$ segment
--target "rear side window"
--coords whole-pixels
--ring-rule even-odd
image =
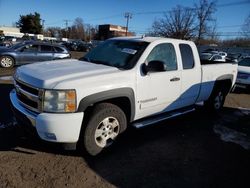
[[[183,69],[192,69],[194,66],[194,59],[193,52],[191,48],[188,44],[180,44],[179,46],[181,54]]]
[[[55,51],[58,52],[63,52],[64,50],[62,48],[58,47],[54,47]]]
[[[54,50],[52,46],[46,45],[41,45],[41,52],[54,52]]]

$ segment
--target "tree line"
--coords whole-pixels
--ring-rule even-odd
[[[193,7],[185,7],[178,5],[168,12],[164,14],[162,18],[159,18],[153,22],[152,27],[148,35],[173,38],[189,40],[194,40],[198,45],[210,42],[218,43],[220,41],[219,37],[217,30],[216,18],[213,16],[216,11],[216,1],[214,0],[211,1],[207,0],[199,0],[199,2],[195,3]],[[238,38],[234,39],[230,39],[230,44],[235,40],[237,44],[242,43],[242,45],[244,40],[244,46],[247,41],[249,45],[250,39],[250,13],[244,23],[241,29],[240,33],[242,36],[239,40]]]
[[[59,27],[48,27],[45,29],[41,22],[43,22],[39,13],[35,12],[34,14],[31,13],[27,15],[20,15],[20,18],[18,22],[16,22],[16,26],[19,27],[21,32],[24,33],[38,34],[42,34],[47,37],[67,38],[85,40],[83,41],[88,41],[92,39],[96,39],[97,37],[98,32],[98,28],[89,24],[84,24],[83,19],[78,17],[79,18],[76,18],[71,26],[63,28]]]

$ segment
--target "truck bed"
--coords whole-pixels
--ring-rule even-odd
[[[202,79],[200,93],[199,97],[197,101],[198,102],[207,100],[211,93],[214,87],[215,82],[216,80],[225,79],[225,77],[226,77],[232,81],[232,86],[233,86],[236,80],[237,70],[237,63],[229,62],[219,62],[205,61],[201,61]],[[232,68],[233,66],[233,70]]]

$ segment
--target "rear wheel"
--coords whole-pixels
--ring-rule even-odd
[[[94,156],[98,154],[105,148],[111,145],[121,132],[122,132],[126,129],[127,125],[126,117],[123,111],[117,106],[113,104],[107,103],[102,103],[95,106],[90,116],[89,121],[88,121],[83,134],[84,146],[86,150],[89,154]]]
[[[14,66],[14,59],[12,57],[8,56],[2,56],[0,59],[0,63],[1,67],[6,68],[10,68]]]
[[[226,96],[226,92],[221,89],[222,88],[218,88],[214,90],[212,94],[209,98],[205,103],[205,106],[211,111],[216,112],[220,111],[223,107],[225,100]]]

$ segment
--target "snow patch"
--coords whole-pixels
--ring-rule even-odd
[[[214,127],[214,132],[217,134],[219,134],[221,139],[226,142],[232,142],[238,144],[244,148],[245,149],[249,150],[250,148],[250,138],[245,134],[229,128],[221,125],[220,124],[216,124]]]
[[[7,81],[13,81],[13,77],[11,76],[2,76],[4,77],[0,77],[0,80]]]
[[[10,122],[6,124],[0,122],[0,131],[8,128],[14,128],[17,124],[17,123],[15,119],[13,119],[12,122]]]
[[[3,76],[1,77],[0,78],[0,83],[3,84],[13,84],[14,80],[12,76]]]
[[[250,109],[241,107],[238,107],[238,108],[243,115],[248,115],[246,116],[250,115]]]

